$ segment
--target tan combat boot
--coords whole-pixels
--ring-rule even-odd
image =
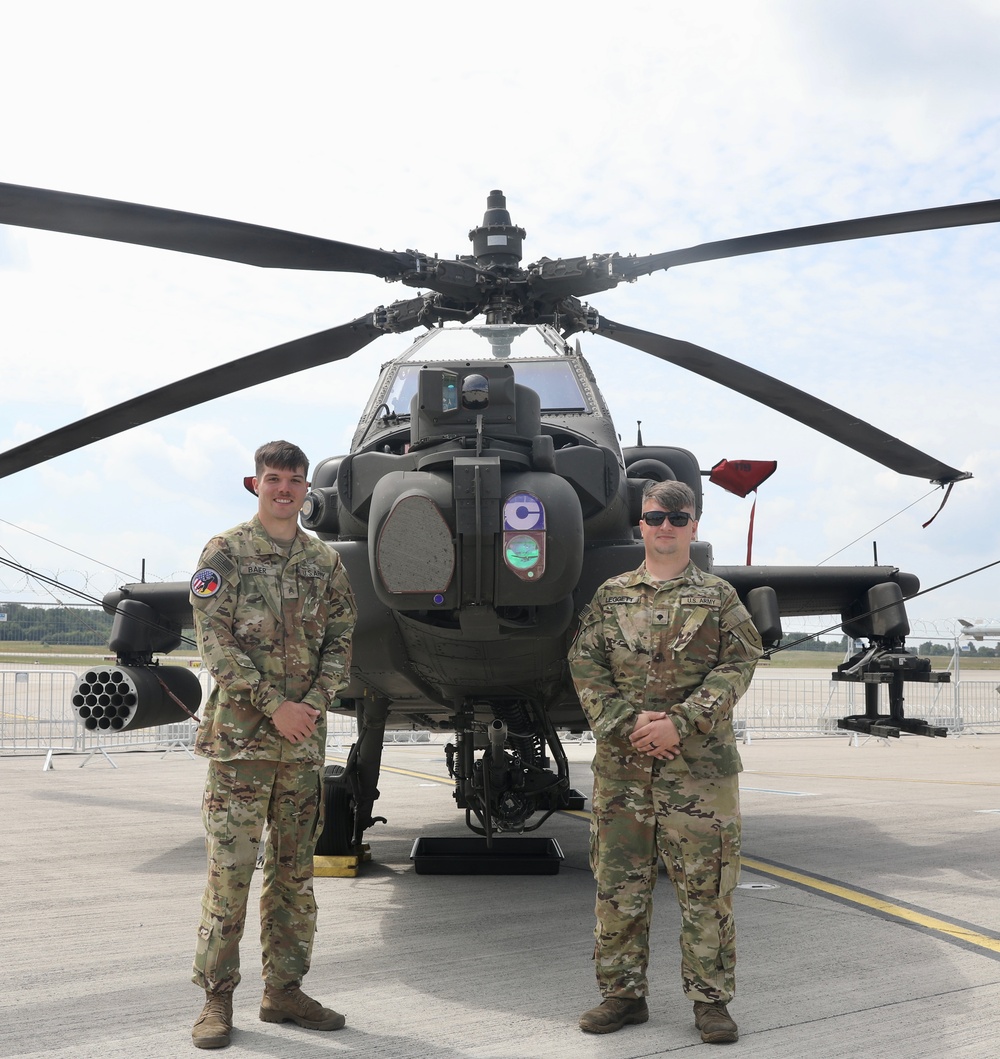
[[[336,1030],[342,1028],[346,1021],[345,1016],[325,1007],[304,993],[298,985],[281,988],[266,985],[259,1014],[262,1021],[276,1023],[292,1021],[305,1028],[320,1030]]]
[[[694,1002],[694,1010],[696,1027],[700,1030],[703,1042],[710,1043],[730,1043],[738,1040],[738,1029],[736,1024],[729,1014],[726,1005],[720,1002],[712,1003]]]
[[[229,1046],[233,1021],[233,991],[219,992],[206,991],[206,1002],[192,1030],[192,1042],[196,1048],[220,1048]]]
[[[625,1025],[646,1023],[649,1016],[646,998],[612,997],[604,1000],[599,1006],[584,1013],[579,1020],[580,1029],[589,1033],[609,1033],[622,1029]]]

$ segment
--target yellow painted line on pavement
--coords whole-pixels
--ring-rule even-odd
[[[839,774],[833,773],[821,773],[783,772],[767,770],[757,770],[745,769],[742,775],[771,776],[789,778],[799,778],[837,780],[925,784],[951,786],[969,786],[1000,787],[1000,781],[977,781],[950,779],[930,779],[926,778]]]
[[[975,949],[984,950],[995,958],[1000,959],[1000,938],[990,936],[969,925],[951,922],[915,908],[910,908],[877,894],[864,892],[835,881],[757,858],[742,856],[742,865],[750,871],[783,880],[797,886],[861,908],[888,919],[893,919]],[[415,778],[450,785],[454,782],[449,778],[416,771],[383,765],[381,770]],[[591,812],[583,810],[563,810],[561,814],[571,816],[590,822]],[[800,773],[766,773],[773,775],[808,776]],[[330,758],[343,763],[347,758]]]
[[[380,771],[386,771],[415,778],[427,780],[431,780],[438,783],[448,785],[453,785],[454,781],[452,778],[418,772],[401,768],[382,765]]]
[[[742,864],[748,870],[786,881],[805,889],[821,893],[847,903],[861,907],[884,917],[899,920],[905,923],[976,948],[984,949],[1000,958],[1000,938],[988,936],[972,926],[949,921],[920,910],[894,902],[883,896],[859,890],[835,881],[796,870],[789,867],[743,855]]]
[[[449,777],[445,777],[389,766],[382,764],[380,768],[380,772],[388,772],[420,779],[429,780],[443,784],[452,785],[454,781]],[[326,761],[346,764],[347,757],[339,757],[329,756]]]

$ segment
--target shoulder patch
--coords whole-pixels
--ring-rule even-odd
[[[234,579],[236,572],[236,566],[232,559],[223,551],[217,550],[205,557],[206,568],[209,568],[221,574],[223,579],[230,580]]]
[[[219,572],[211,567],[203,567],[192,576],[190,584],[190,591],[196,597],[205,599],[213,597],[219,592],[223,580]]]

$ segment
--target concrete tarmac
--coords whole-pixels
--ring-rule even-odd
[[[772,739],[742,746],[745,867],[736,903],[739,932],[738,995],[731,1007],[742,1034],[727,1053],[762,1059],[996,1057],[1000,983],[1000,843],[1000,736],[858,741],[838,738]],[[307,990],[348,1016],[347,1028],[328,1034],[259,1022],[259,949],[253,908],[243,944],[244,982],[236,992],[234,1038],[226,1056],[314,1058],[348,1053],[385,1059],[599,1056],[603,1059],[704,1054],[719,1047],[701,1044],[680,986],[677,905],[665,876],[657,890],[649,1023],[599,1037],[580,1033],[577,1016],[598,1001],[591,963],[594,885],[588,867],[586,814],[559,814],[538,833],[556,838],[566,858],[556,876],[417,875],[409,858],[415,837],[468,835],[451,798],[440,745],[387,746],[377,810],[390,821],[369,832],[374,859],[357,879],[318,878],[319,928]],[[47,772],[40,757],[0,758],[4,797],[0,876],[3,900],[0,1057],[170,1057],[194,1053],[189,1032],[204,996],[190,983],[190,967],[205,869],[200,806],[206,763],[175,751],[113,753],[114,768],[102,757],[57,756]],[[589,792],[589,747],[569,746],[576,786]]]

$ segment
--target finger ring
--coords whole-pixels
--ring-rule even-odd
[[[650,745],[650,749],[657,749],[656,744],[651,742]]]

